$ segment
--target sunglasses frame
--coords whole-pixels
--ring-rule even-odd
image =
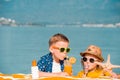
[[[68,54],[70,52],[70,48],[65,48],[61,47],[61,48],[53,46],[54,50],[55,49],[61,50],[59,51],[62,52],[66,51]]]
[[[83,57],[82,60],[83,62],[87,62],[89,60],[90,63],[95,63],[93,62],[98,61],[93,58],[87,59],[89,58]]]

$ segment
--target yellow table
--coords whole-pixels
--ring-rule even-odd
[[[38,79],[32,79],[31,74],[23,74],[19,73],[15,74],[8,74],[10,75],[6,74],[1,74],[0,72],[0,80],[120,80],[120,79],[111,79],[107,77],[95,78],[84,78],[70,77],[58,77],[60,76],[52,77],[41,77]]]

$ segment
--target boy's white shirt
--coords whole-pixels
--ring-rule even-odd
[[[61,68],[60,63],[55,63],[57,62],[53,61],[52,70],[53,73],[60,72],[61,72]]]

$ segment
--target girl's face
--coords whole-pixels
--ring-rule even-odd
[[[59,62],[59,60],[64,60],[64,59],[67,55],[67,54],[70,50],[68,47],[69,43],[67,42],[66,42],[61,41],[57,42],[49,47],[51,48],[49,49],[53,56],[53,59],[57,62]]]
[[[99,60],[98,59],[92,55],[86,54],[82,59],[83,65],[85,70],[86,68],[88,71],[92,71],[96,69],[97,65],[95,62]]]

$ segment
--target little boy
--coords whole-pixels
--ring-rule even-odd
[[[40,78],[42,76],[46,77],[45,76],[47,77],[50,76],[67,76],[69,75],[65,72],[63,72],[64,66],[64,59],[66,58],[67,54],[70,50],[69,46],[68,48],[69,44],[69,39],[64,35],[59,33],[54,35],[50,38],[49,43],[49,49],[50,53],[45,55],[41,57],[37,64],[37,65],[39,69],[39,74]]]

